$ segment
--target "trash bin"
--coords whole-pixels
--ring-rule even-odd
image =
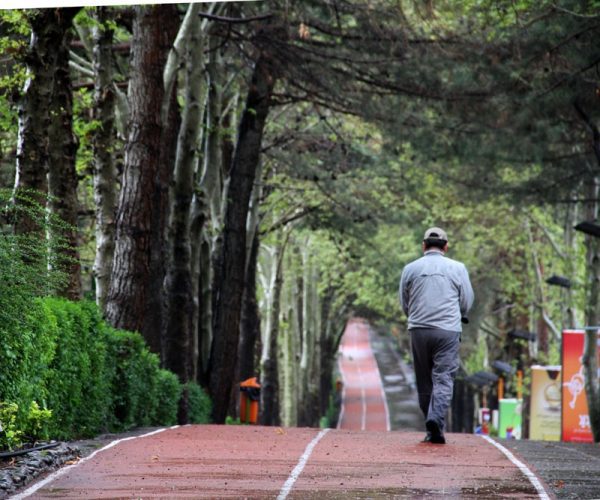
[[[240,383],[240,419],[241,423],[258,424],[258,418],[260,395],[260,383],[259,385],[255,376]]]

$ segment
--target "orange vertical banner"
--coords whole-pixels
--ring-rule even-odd
[[[582,361],[586,333],[582,330],[563,330],[562,353],[562,440],[574,442],[593,442],[593,437],[591,431]]]

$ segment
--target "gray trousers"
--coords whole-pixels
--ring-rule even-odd
[[[440,429],[444,430],[445,417],[452,400],[454,379],[459,366],[459,358],[460,332],[455,332],[437,329],[419,329],[410,329],[411,344],[419,402],[420,407],[426,421],[433,420],[439,425]]]

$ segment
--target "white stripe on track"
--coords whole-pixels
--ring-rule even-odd
[[[16,495],[9,497],[10,500],[22,500],[33,494],[46,485],[68,472],[91,459],[97,454],[103,451],[111,448],[123,442],[140,438],[146,437],[163,432],[163,431],[180,427],[177,425],[167,428],[162,428],[137,436],[132,436],[115,440],[102,448],[97,450],[73,464],[66,466],[51,474],[44,479],[36,483],[32,486],[20,493]]]
[[[342,356],[338,360],[338,370],[341,376],[342,380],[342,389],[340,410],[336,427],[337,429],[341,429],[342,419],[343,421],[345,410],[345,405],[344,403],[346,395],[346,378],[344,372],[342,368],[342,363],[343,353],[342,351]]]
[[[488,436],[484,435],[479,435],[484,439],[501,451],[512,463],[520,469],[534,487],[538,493],[540,500],[549,500],[550,497],[540,481],[534,473],[522,462],[516,458],[512,452],[502,445]]]
[[[372,329],[369,327],[369,344],[371,347],[372,355],[375,360],[379,381],[380,390],[382,399],[384,404],[386,424],[386,431],[391,431],[390,413],[388,405],[387,398],[385,391],[383,378],[378,366],[376,357],[375,357],[371,342]],[[394,350],[394,354],[396,354]]]
[[[289,494],[294,484],[302,472],[314,448],[321,439],[330,429],[322,429],[319,433],[307,446],[303,454],[282,488],[276,500],[285,500]]]

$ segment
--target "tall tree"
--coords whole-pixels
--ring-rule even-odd
[[[157,244],[153,227],[154,213],[158,208],[153,202],[156,188],[156,181],[160,166],[163,126],[161,115],[164,96],[163,71],[173,35],[162,28],[164,19],[174,15],[172,6],[166,5],[134,6],[133,34],[131,44],[130,78],[128,97],[130,110],[124,168],[116,218],[115,249],[110,285],[106,306],[106,316],[111,324],[118,327],[141,332],[154,352],[161,352],[160,331],[150,326],[145,315],[152,275],[150,271],[152,266],[153,246]]]
[[[48,186],[47,180],[49,157],[49,132],[51,121],[50,109],[58,110],[51,104],[56,101],[55,86],[56,82],[55,78],[60,55],[64,56],[64,48],[68,31],[71,27],[73,18],[80,8],[66,9],[34,9],[26,13],[31,29],[31,40],[25,57],[27,68],[27,79],[18,107],[18,139],[16,160],[15,191],[15,202],[27,204],[26,197],[30,196],[41,205],[45,205]],[[41,227],[24,210],[14,225],[14,229],[17,234],[24,234],[32,232],[41,232]],[[70,157],[73,151],[64,151]],[[64,99],[67,94],[61,94]]]
[[[181,381],[186,382],[192,379],[193,365],[192,335],[193,313],[193,294],[190,230],[192,201],[194,189],[194,174],[197,169],[199,142],[199,136],[203,113],[203,62],[204,43],[201,25],[197,20],[197,4],[190,4],[187,16],[192,19],[189,31],[187,31],[184,44],[185,56],[184,98],[185,102],[177,145],[177,151],[174,176],[173,199],[169,223],[169,262],[165,285],[166,289],[167,315],[166,333],[164,339],[164,362],[166,367],[178,374]],[[184,402],[179,420],[187,421],[187,407]]]
[[[96,251],[93,271],[95,280],[96,302],[104,311],[110,281],[114,251],[114,239],[116,196],[116,171],[112,148],[115,132],[114,128],[115,98],[113,75],[113,59],[112,54],[113,32],[110,26],[110,10],[106,7],[97,7],[94,12],[96,22],[93,33],[94,101],[93,113],[98,125],[93,137],[93,169],[94,199],[96,206]]]
[[[258,165],[263,132],[271,103],[271,98],[276,78],[271,59],[265,49],[257,58],[253,71],[245,106],[238,129],[238,137],[235,151],[229,173],[229,187],[225,211],[222,248],[216,261],[215,282],[213,293],[216,297],[213,324],[214,339],[212,345],[209,375],[209,391],[213,401],[213,420],[218,423],[223,423],[226,417],[236,366],[242,300],[245,280],[246,260],[246,222],[256,169]]]
[[[53,89],[49,108],[50,122],[48,130],[48,155],[49,163],[48,174],[49,210],[61,219],[65,225],[50,233],[52,252],[52,239],[60,239],[60,247],[53,250],[66,257],[63,261],[67,277],[65,285],[59,290],[59,294],[73,300],[81,299],[82,295],[81,270],[79,247],[78,213],[79,205],[77,196],[78,178],[76,167],[76,155],[78,144],[73,128],[73,94],[69,66],[69,51],[71,36],[72,17],[77,13],[78,9],[73,9],[64,15],[58,16],[63,27],[57,50]]]

